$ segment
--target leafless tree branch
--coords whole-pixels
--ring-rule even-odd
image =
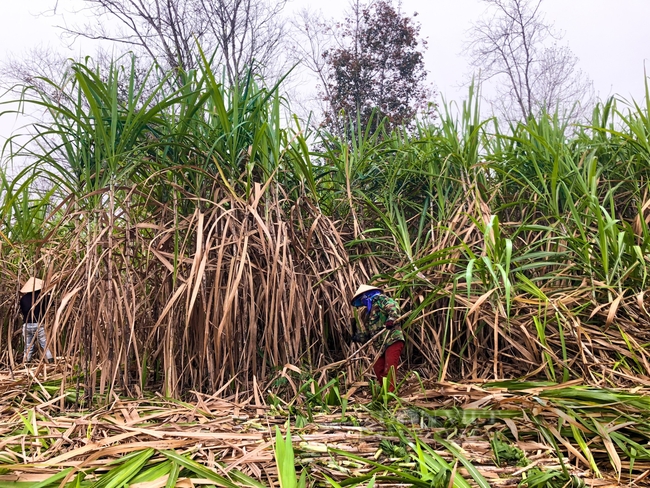
[[[164,68],[188,70],[196,67],[198,63],[197,41],[206,53],[215,53],[214,63],[223,65],[229,81],[233,83],[252,67],[263,76],[277,75],[283,38],[284,26],[281,16],[286,0],[274,1],[268,0],[84,0],[85,7],[93,17],[93,22],[62,28],[68,36],[108,40],[130,45],[144,52]]]
[[[544,18],[541,9],[542,0],[483,0],[489,6],[488,15],[474,24],[470,40],[466,47],[472,66],[481,70],[481,79],[496,81],[496,95],[490,101],[505,119],[511,121],[529,117],[543,110],[557,111],[566,118],[573,119],[580,116],[582,111],[591,104],[593,97],[592,82],[577,68],[578,60],[568,47],[559,44],[561,37]]]

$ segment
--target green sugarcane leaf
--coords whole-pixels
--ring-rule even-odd
[[[100,477],[98,481],[92,485],[95,488],[117,488],[123,486],[136,476],[149,459],[154,453],[153,449],[149,448],[139,453],[135,456],[129,459],[128,461],[113,468],[107,473]]]
[[[226,488],[238,488],[236,484],[211,470],[184,456],[180,455],[173,451],[161,451],[166,457],[199,476],[221,484]]]
[[[474,480],[479,486],[481,488],[490,488],[490,485],[484,477],[480,473],[473,464],[466,459],[461,453],[460,450],[451,443],[444,440],[437,435],[434,435],[435,440],[453,454],[455,458],[459,460],[465,467],[468,471]]]
[[[30,488],[45,488],[51,486],[67,477],[67,475],[75,468],[68,468],[40,482],[30,485]]]
[[[171,467],[168,478],[166,483],[165,488],[175,488],[180,472],[180,467],[178,463],[174,461],[172,461]]]

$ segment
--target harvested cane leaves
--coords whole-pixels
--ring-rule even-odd
[[[650,439],[648,412],[638,407],[643,404],[642,393],[607,391],[597,392],[602,401],[594,403],[592,390],[587,398],[580,387],[575,397],[570,397],[571,388],[562,388],[560,395],[554,395],[555,385],[525,389],[485,389],[445,383],[428,390],[420,387],[417,394],[384,404],[349,398],[342,416],[343,405],[311,409],[312,421],[298,427],[287,405],[304,405],[304,398],[286,400],[277,407],[243,406],[241,402],[197,394],[195,401],[178,402],[161,399],[116,399],[110,407],[84,412],[61,411],[56,403],[16,403],[11,398],[4,399],[5,420],[0,427],[6,434],[0,443],[1,483],[59,484],[66,478],[66,487],[114,487],[129,484],[153,482],[165,487],[184,486],[192,479],[203,479],[217,486],[267,487],[276,484],[328,484],[332,486],[382,486],[398,483],[414,486],[497,486],[515,482],[527,486],[548,486],[580,480],[594,487],[637,478],[650,468],[646,447]],[[604,479],[596,478],[595,466]]]

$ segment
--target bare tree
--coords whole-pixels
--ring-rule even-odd
[[[299,105],[305,118],[314,112],[320,112],[326,117],[333,117],[332,107],[326,101],[332,97],[327,81],[328,66],[325,56],[325,52],[336,44],[332,23],[330,19],[325,19],[321,13],[302,8],[292,20],[293,27],[290,32],[292,37],[291,50],[292,57],[294,63],[300,63],[305,69],[300,74],[302,79],[312,76],[308,83],[302,82],[301,86],[315,86],[315,91],[309,94],[303,93],[295,93],[292,106]]]
[[[487,16],[475,24],[471,32],[471,39],[467,46],[472,66],[479,69],[481,80],[495,80],[496,96],[489,100],[500,115],[511,121],[538,114],[542,110],[557,111],[567,119],[578,118],[593,100],[593,89],[591,80],[577,68],[578,59],[566,45],[559,44],[561,37],[545,19],[540,9],[543,0],[482,0],[489,5]]]
[[[49,93],[52,99],[56,99],[58,95],[55,86],[65,74],[71,65],[70,59],[66,59],[60,52],[48,46],[38,46],[27,50],[18,56],[12,53],[0,64],[0,87],[6,90],[21,90],[26,86],[34,87],[44,93]]]
[[[278,66],[279,52],[283,37],[283,23],[280,15],[287,1],[257,0],[84,0],[85,9],[91,14],[86,24],[63,28],[72,37],[81,36],[85,38],[123,43],[135,51],[143,51],[165,68],[188,70],[197,66],[198,58],[197,41],[208,56],[215,52],[215,62],[223,65],[229,82],[233,83],[251,67],[255,68],[256,73],[264,76],[275,75],[273,69]]]

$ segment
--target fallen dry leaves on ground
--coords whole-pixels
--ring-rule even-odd
[[[0,459],[1,465],[0,484],[9,486],[10,482],[39,482],[72,467],[63,481],[73,479],[75,473],[84,472],[99,476],[125,456],[150,448],[157,453],[149,460],[164,459],[160,452],[173,450],[224,476],[235,469],[268,486],[277,486],[277,466],[274,456],[275,426],[285,432],[290,425],[297,464],[307,470],[312,484],[325,486],[325,476],[340,481],[369,472],[374,468],[339,454],[340,450],[379,464],[394,461],[386,450],[386,443],[399,445],[400,439],[390,427],[388,415],[413,432],[467,479],[471,478],[455,456],[433,439],[438,434],[454,444],[492,486],[516,486],[529,469],[560,470],[561,466],[552,446],[535,432],[535,427],[525,415],[502,418],[498,412],[533,411],[555,422],[562,414],[540,403],[532,390],[519,395],[502,389],[460,384],[404,385],[401,404],[392,404],[383,413],[367,408],[370,400],[365,383],[354,384],[345,414],[338,408],[312,408],[311,419],[298,426],[290,412],[301,411],[299,402],[269,405],[261,391],[245,396],[212,396],[195,392],[193,401],[183,402],[153,396],[147,399],[126,399],[116,397],[105,407],[92,410],[76,409],[70,401],[70,371],[63,362],[55,366],[43,365],[0,374]],[[583,480],[587,486],[620,486],[615,471],[607,463],[599,462],[602,478],[595,477],[584,454],[572,445],[565,445],[566,462],[572,474]],[[496,466],[490,439],[498,431],[506,431],[529,462],[524,466]],[[637,474],[626,482],[642,483],[650,471],[650,462],[636,461],[634,469]],[[449,412],[449,418],[456,416],[456,423],[432,426],[436,416],[422,412]],[[215,483],[196,477],[180,477],[175,485],[181,487]],[[129,485],[140,488],[164,487],[168,477],[164,476],[156,481]],[[481,414],[487,407],[496,413],[492,420]],[[58,394],[45,385],[61,384]],[[378,482],[375,486],[410,486]],[[415,463],[404,461],[404,469],[413,468]],[[629,464],[621,463],[622,473],[629,471]]]

